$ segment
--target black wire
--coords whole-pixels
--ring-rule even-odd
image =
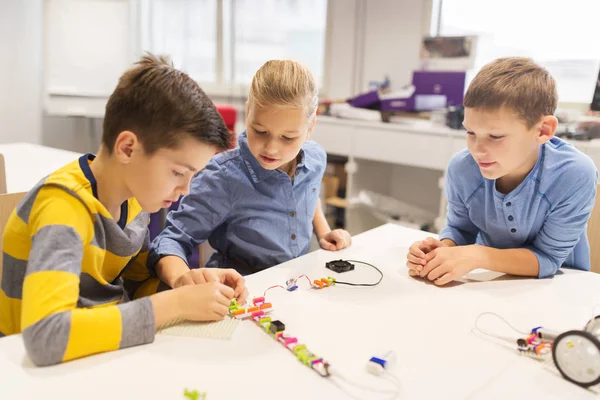
[[[380,277],[378,281],[374,283],[355,283],[347,282],[336,280],[335,283],[344,285],[355,286],[369,287],[378,285],[382,280],[383,279],[383,275],[382,271],[377,268],[377,267],[369,263],[361,261],[353,260],[344,260],[351,263],[357,263],[366,265],[371,267],[378,271],[380,275]]]

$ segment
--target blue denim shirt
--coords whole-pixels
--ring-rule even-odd
[[[301,161],[297,164],[293,182],[287,174],[280,170],[267,170],[263,168],[249,150],[245,132],[240,135],[238,148],[216,155],[202,171],[192,180],[190,193],[183,198],[178,209],[169,213],[164,231],[157,236],[152,244],[149,261],[150,269],[164,255],[174,255],[186,260],[194,247],[207,240],[216,251],[206,266],[233,268],[243,274],[254,273],[308,253],[313,230],[312,223],[320,191],[321,183],[326,165],[326,153],[317,143],[310,141],[305,142],[300,152]]]
[[[497,191],[495,181],[483,178],[476,162],[466,149],[454,156],[449,165],[446,177],[446,196],[448,200],[447,226],[440,232],[440,239],[449,238],[459,245],[479,244],[500,249],[523,248],[531,250],[538,257],[540,278],[554,275],[561,266],[590,271],[590,250],[587,238],[587,222],[594,205],[598,173],[593,161],[574,147],[558,138],[553,138],[542,146],[535,166],[519,186],[506,195]]]

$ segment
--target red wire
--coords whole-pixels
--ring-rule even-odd
[[[276,285],[272,286],[268,288],[264,291],[263,296],[264,297],[266,296],[266,292],[271,289],[279,287],[279,288],[286,289],[283,286],[279,285]]]
[[[275,285],[266,289],[263,294],[263,297],[265,297],[268,290],[275,288],[279,288],[286,289],[286,288],[280,285]],[[301,275],[296,278],[297,280],[303,278],[301,277],[305,277],[308,280],[309,284],[312,288],[313,285],[312,282],[308,276],[304,274],[302,275]]]
[[[312,287],[312,285],[313,285],[311,280],[310,279],[307,275],[303,274],[304,275],[300,275],[297,279],[299,279],[303,277],[306,277],[308,281],[310,286]]]

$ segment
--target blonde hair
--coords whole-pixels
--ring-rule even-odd
[[[259,105],[261,107],[269,106],[299,108],[304,108],[308,119],[312,119],[316,114],[318,103],[318,89],[314,78],[310,70],[298,62],[290,60],[272,60],[266,62],[256,73],[253,78],[249,94],[249,102]]]
[[[465,107],[478,108],[489,111],[497,110],[505,107],[513,110],[531,129],[543,116],[554,115],[558,101],[556,82],[547,70],[528,58],[514,57],[496,59],[483,67],[470,84],[463,102]]]

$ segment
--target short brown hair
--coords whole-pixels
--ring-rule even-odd
[[[465,107],[488,110],[496,110],[504,107],[514,110],[517,114],[531,129],[543,116],[554,115],[557,106],[558,98],[555,80],[546,69],[528,58],[516,57],[509,57],[496,59],[482,68],[470,84],[465,96],[464,103]]]
[[[111,154],[116,140],[121,131],[130,131],[135,133],[149,155],[161,148],[177,148],[183,138],[190,137],[221,150],[229,148],[231,135],[215,106],[198,84],[185,73],[174,68],[170,59],[165,56],[157,56],[147,53],[129,70],[120,77],[118,84],[107,103],[103,127],[102,143]]]

